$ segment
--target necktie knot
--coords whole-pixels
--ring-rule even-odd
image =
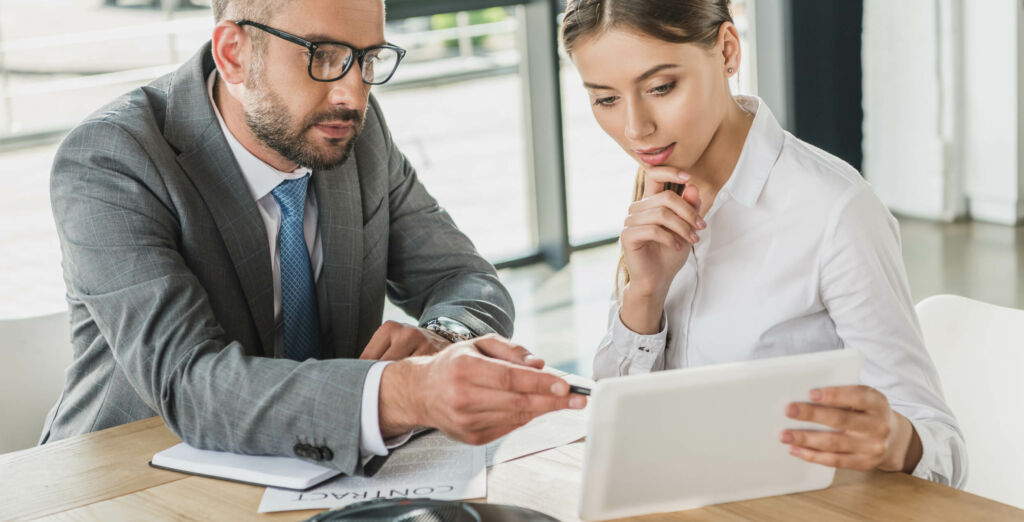
[[[286,180],[281,183],[271,191],[272,194],[280,206],[284,216],[302,215],[304,211],[309,177],[308,174],[300,178]]]

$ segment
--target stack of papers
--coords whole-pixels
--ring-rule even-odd
[[[198,449],[182,443],[155,454],[150,463],[153,467],[257,485],[268,485],[292,489],[306,489],[339,475],[340,471],[289,457],[254,456]]]

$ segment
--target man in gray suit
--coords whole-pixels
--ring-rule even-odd
[[[502,337],[512,330],[512,302],[493,270],[418,181],[415,172],[393,142],[370,86],[389,80],[404,52],[383,40],[383,0],[213,0],[216,25],[211,43],[175,72],[113,101],[73,130],[58,150],[51,177],[52,204],[62,246],[75,353],[61,399],[50,413],[42,438],[44,443],[157,415],[186,442],[196,447],[251,454],[294,455],[356,474],[369,455],[385,455],[418,426],[435,427],[460,440],[477,444],[493,440],[545,412],[584,405],[584,397],[569,394],[566,381],[538,370],[544,363]],[[422,322],[420,327],[381,323],[384,295]]]

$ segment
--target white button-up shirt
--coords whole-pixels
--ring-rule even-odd
[[[913,475],[960,488],[966,479],[965,445],[956,420],[942,397],[938,376],[924,346],[902,259],[898,224],[857,171],[839,159],[801,141],[782,129],[761,99],[738,96],[739,104],[756,115],[734,171],[704,218],[708,225],[687,261],[672,282],[665,301],[662,332],[643,336],[629,330],[620,320],[618,302],[612,303],[608,330],[594,359],[595,380],[599,378],[843,348],[859,350],[866,356],[860,382],[885,393],[893,409],[911,421],[923,443],[923,456]]]
[[[214,100],[213,91],[217,76],[216,69],[208,77],[208,95],[220,126],[253,197],[257,204],[267,233],[271,259],[274,300],[275,344],[278,349],[283,343],[283,329],[281,307],[281,289],[279,237],[282,216],[279,204],[270,192],[282,182],[289,179],[297,179],[312,173],[308,168],[299,168],[289,173],[279,171],[263,161],[247,150],[228,129]],[[364,382],[360,424],[361,431],[360,444],[362,455],[387,455],[389,447],[394,447],[406,441],[408,436],[384,443],[379,427],[378,408],[379,389],[383,369],[388,363],[380,362],[372,365]],[[329,327],[326,303],[326,289],[320,277],[323,266],[322,242],[318,225],[318,208],[311,177],[304,212],[304,232],[317,289],[321,334]]]

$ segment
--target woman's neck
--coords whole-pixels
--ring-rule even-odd
[[[704,215],[710,210],[719,191],[729,180],[738,161],[755,115],[749,113],[735,100],[731,99],[724,119],[712,138],[704,153],[692,167],[685,172],[691,174],[691,183],[700,190],[701,200],[700,214]]]

